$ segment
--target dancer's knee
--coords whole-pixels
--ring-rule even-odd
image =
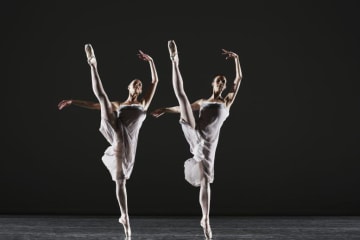
[[[209,186],[209,182],[210,183],[208,179],[205,175],[203,175],[200,181],[200,183],[201,187],[205,187]]]
[[[181,102],[187,102],[188,100],[187,96],[184,91],[178,91],[176,94],[177,99]]]
[[[126,184],[126,179],[116,179],[115,181],[117,186],[121,188],[125,188]]]

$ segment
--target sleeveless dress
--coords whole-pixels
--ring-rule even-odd
[[[110,173],[113,181],[121,179],[129,179],[131,175],[134,165],[139,132],[143,122],[146,117],[146,110],[140,105],[135,104],[131,105],[124,105],[119,108],[117,112],[117,120],[114,127],[108,120],[102,118],[101,121],[99,130],[111,146],[106,149],[102,157],[102,161]]]
[[[195,129],[182,119],[180,121],[184,135],[190,147],[190,151],[193,155],[193,157],[186,160],[184,166],[185,179],[192,185],[196,187],[200,186],[201,177],[206,177],[211,184],[214,180],[214,165],[215,155],[219,137],[221,127],[229,115],[229,111],[223,103],[207,102],[201,105],[199,112],[199,117],[197,120]]]

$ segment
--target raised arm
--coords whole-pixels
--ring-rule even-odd
[[[141,101],[144,107],[144,109],[148,109],[149,106],[152,100],[156,89],[158,84],[158,77],[155,65],[153,60],[149,55],[144,53],[140,50],[139,49],[139,54],[137,54],[139,58],[145,61],[149,62],[150,67],[151,71],[151,77],[152,79],[150,87],[148,89],[144,95],[143,99]]]
[[[60,101],[58,105],[58,109],[61,110],[66,107],[73,105],[84,108],[95,110],[100,110],[100,104],[97,102],[82,100],[71,99],[69,100],[64,100]],[[113,111],[116,111],[119,105],[119,103],[117,102],[111,102]]]
[[[239,89],[242,78],[242,72],[238,55],[236,53],[222,49],[223,53],[221,54],[226,55],[226,59],[228,59],[233,58],[235,61],[235,65],[236,75],[233,84],[232,88],[229,91],[225,98],[226,106],[229,108],[232,104],[236,96]]]

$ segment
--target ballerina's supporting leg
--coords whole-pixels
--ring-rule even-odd
[[[119,219],[119,221],[123,226],[126,237],[130,237],[131,235],[131,231],[128,213],[127,198],[126,184],[126,180],[125,179],[123,180],[116,180],[116,194],[119,205],[120,206],[121,216]]]
[[[209,215],[210,211],[210,197],[211,195],[210,184],[206,178],[205,176],[201,181],[199,197],[199,201],[201,206],[202,212],[202,218],[200,224],[202,227],[204,231],[204,233],[207,239],[211,239],[212,237],[212,233],[210,225]]]

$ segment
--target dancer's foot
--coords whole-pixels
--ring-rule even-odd
[[[96,67],[97,63],[95,56],[94,51],[91,45],[92,44],[85,44],[85,50],[87,58],[88,64],[92,66]]]
[[[203,218],[200,223],[201,227],[203,228],[204,234],[207,240],[208,239],[212,239],[212,233],[211,228],[209,222],[209,220],[206,220]]]
[[[168,47],[170,55],[170,59],[173,61],[174,61],[178,63],[179,59],[178,58],[178,53],[176,45],[174,40],[169,40],[168,43]]]
[[[131,230],[129,220],[129,218],[124,216],[121,216],[119,219],[119,223],[121,223],[123,225],[124,229],[125,237],[126,235],[127,239],[131,237]]]

